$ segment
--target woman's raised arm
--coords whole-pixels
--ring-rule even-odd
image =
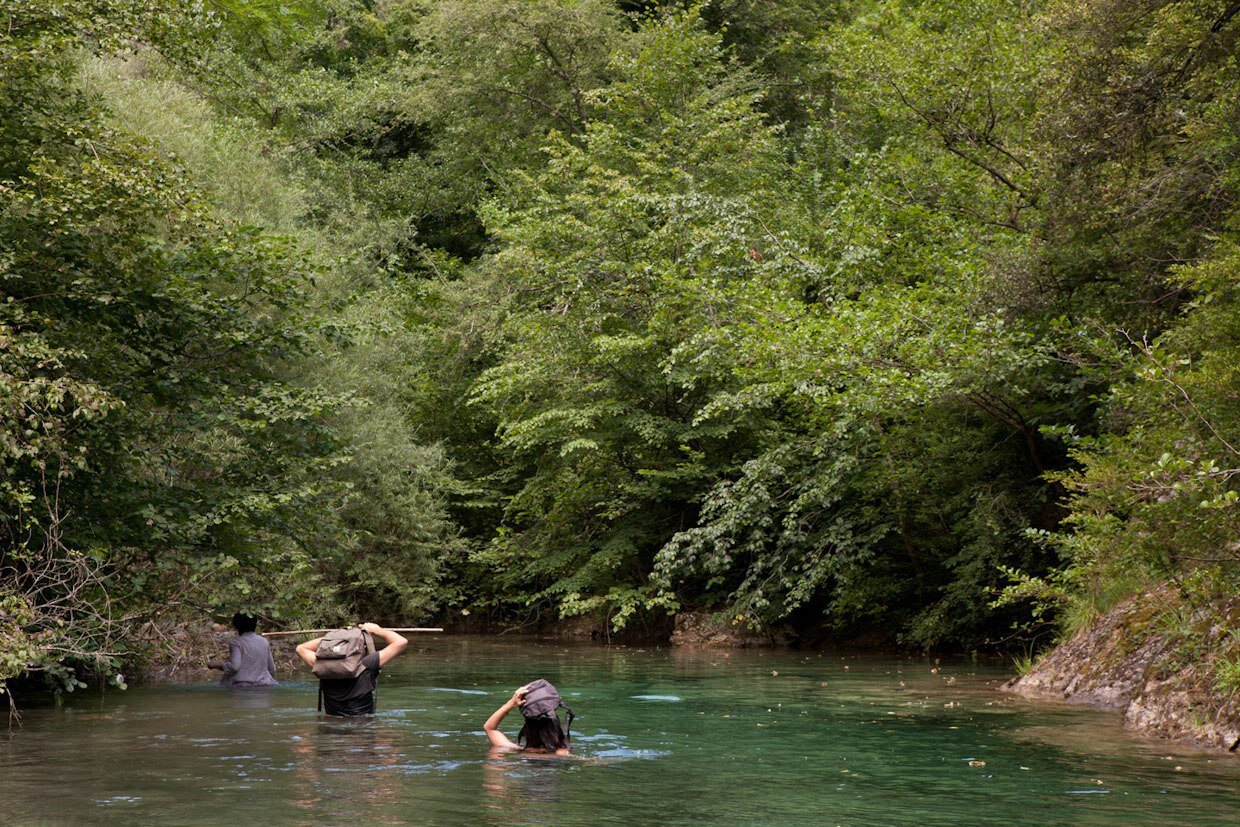
[[[522,686],[514,692],[513,696],[491,715],[484,724],[484,731],[491,744],[497,747],[516,749],[520,749],[520,745],[510,740],[499,728],[502,721],[512,709],[521,705],[526,686]]]

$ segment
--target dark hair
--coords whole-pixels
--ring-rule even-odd
[[[233,615],[232,620],[232,625],[238,633],[254,632],[257,627],[257,619],[255,616],[238,612]]]
[[[525,749],[544,749],[549,750],[568,749],[570,745],[570,738],[564,731],[558,718],[554,717],[527,718],[518,735],[518,743],[525,741]]]

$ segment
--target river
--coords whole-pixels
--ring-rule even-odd
[[[62,707],[30,708],[0,749],[0,822],[6,824],[247,825],[251,824],[860,825],[1233,825],[1240,810],[1240,757],[1143,740],[1124,734],[1115,714],[1010,698],[994,691],[1007,672],[998,664],[794,651],[690,651],[479,637],[418,638],[383,674],[374,720],[325,722],[315,713],[315,684],[294,674],[274,690],[228,691],[203,684],[72,695]],[[535,759],[490,754],[480,724],[519,685],[538,676],[557,684],[576,713],[573,750],[588,760]],[[505,728],[513,738],[521,718],[514,712]]]

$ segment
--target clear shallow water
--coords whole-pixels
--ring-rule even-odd
[[[231,692],[204,685],[140,689],[74,698],[60,709],[26,709],[22,728],[0,743],[0,824],[319,824],[1014,825],[1235,825],[1240,811],[1240,758],[1126,737],[1115,714],[1016,700],[993,691],[1006,676],[1003,668],[944,660],[935,674],[929,661],[797,652],[693,652],[454,637],[419,639],[384,672],[375,720],[331,721],[316,716],[314,684],[302,678],[270,691]],[[557,684],[576,713],[574,750],[591,760],[535,759],[489,754],[481,723],[518,685],[540,675]],[[506,729],[514,736],[520,717],[514,712]]]

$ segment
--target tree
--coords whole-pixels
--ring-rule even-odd
[[[175,3],[152,9],[118,1],[99,5],[12,9],[2,55],[6,78],[0,130],[8,139],[0,152],[0,282],[3,286],[5,480],[1,559],[8,616],[6,674],[37,666],[63,677],[71,659],[106,666],[117,651],[108,606],[122,605],[129,620],[184,602],[206,607],[221,604],[272,614],[308,606],[314,593],[307,551],[317,538],[303,526],[320,524],[323,538],[336,530],[325,508],[337,494],[319,481],[319,472],[338,459],[339,446],[325,419],[342,398],[288,381],[281,367],[311,351],[314,320],[300,312],[300,294],[309,275],[285,239],[218,221],[179,170],[142,141],[116,128],[71,79],[75,48],[108,49],[137,37],[175,49],[187,42],[181,28],[195,19]]]

